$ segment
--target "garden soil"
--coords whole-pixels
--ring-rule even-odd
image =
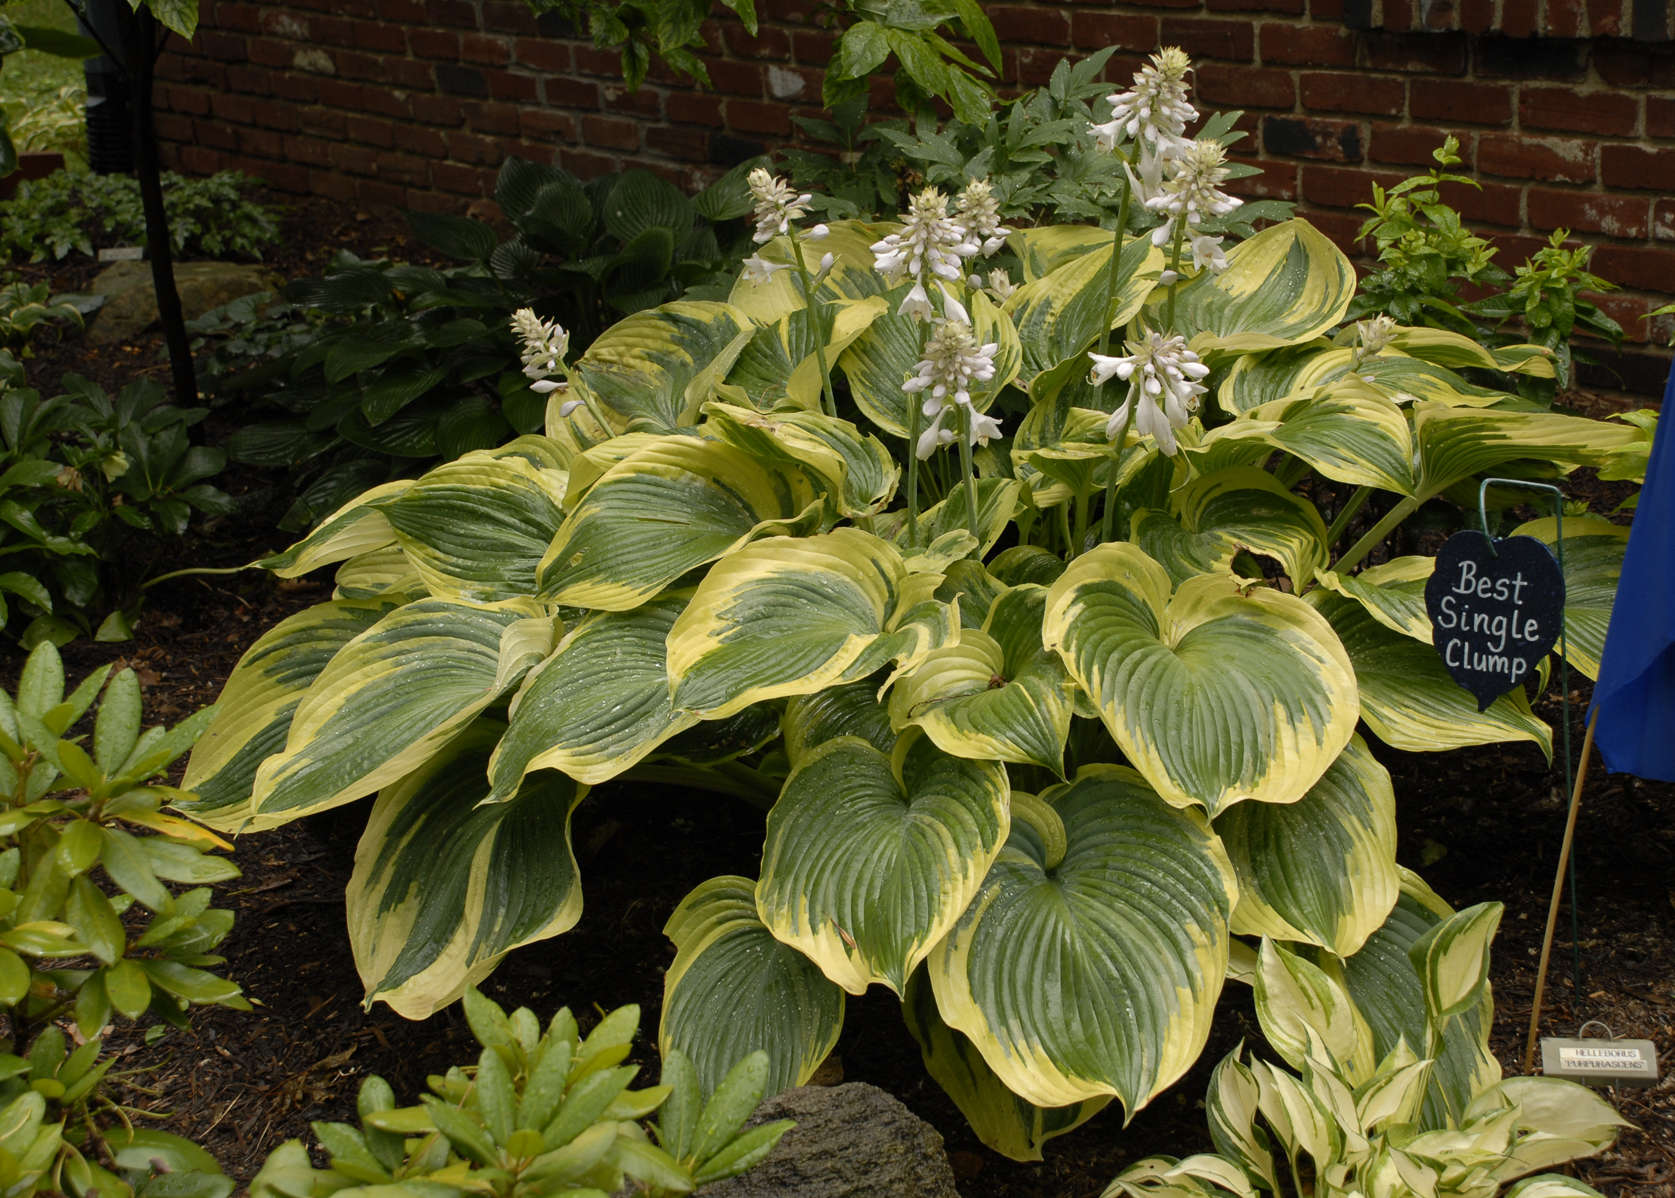
[[[417,1024],[379,1007],[364,1010],[344,925],[343,898],[361,806],[279,830],[238,839],[233,854],[243,876],[221,888],[238,921],[224,946],[227,976],[241,983],[254,1011],[198,1010],[188,1031],[170,1031],[148,1047],[137,1033],[118,1033],[128,1101],[159,1113],[147,1120],[201,1141],[243,1182],[282,1140],[309,1137],[310,1120],[353,1120],[355,1090],[367,1074],[383,1074],[403,1101],[415,1101],[428,1075],[477,1055],[457,1006]],[[1652,1089],[1606,1091],[1634,1125],[1606,1155],[1575,1165],[1575,1173],[1609,1196],[1675,1197],[1675,787],[1606,773],[1595,759],[1585,787],[1576,837],[1575,937],[1565,908],[1542,1011],[1543,1034],[1572,1036],[1586,1020],[1657,1044],[1666,1077]],[[578,927],[560,938],[513,953],[484,987],[505,1005],[527,1005],[543,1017],[565,1004],[585,1020],[618,1005],[639,1004],[646,1080],[655,1076],[653,1040],[671,948],[662,923],[689,888],[717,873],[755,874],[762,840],[761,813],[710,795],[605,784],[576,813],[574,832],[587,901]],[[1494,953],[1495,1049],[1508,1072],[1520,1072],[1539,950],[1568,803],[1562,765],[1526,743],[1432,754],[1382,753],[1396,780],[1401,858],[1456,907],[1493,899],[1506,905]],[[966,1198],[1093,1198],[1124,1165],[1144,1155],[1208,1150],[1202,1099],[1210,1067],[1239,1041],[1260,1042],[1245,990],[1229,985],[1204,1058],[1187,1077],[1124,1125],[1117,1107],[1048,1146],[1043,1164],[1010,1163],[983,1148],[925,1072],[893,998],[879,988],[850,1003],[841,1041],[817,1081],[867,1081],[892,1093],[941,1132]],[[329,594],[321,581],[280,582],[254,572],[168,581],[151,591],[134,640],[120,645],[73,644],[64,655],[72,679],[107,661],[134,667],[145,689],[148,722],[176,722],[213,699],[240,654],[265,628]],[[283,278],[319,272],[332,248],[421,259],[399,222],[312,201],[288,213],[286,249],[271,264]],[[76,370],[113,389],[139,374],[168,379],[155,339],[94,352],[80,339],[44,345],[31,365],[32,382],[49,394],[63,370]],[[282,546],[282,534],[226,520],[206,527],[180,560],[234,566]],[[1556,682],[1536,704],[1545,719],[1568,718],[1580,749],[1586,684],[1561,705]],[[65,291],[85,285],[92,263],[27,269]],[[1597,414],[1620,400],[1567,397]],[[6,680],[15,679],[16,650],[0,650]]]

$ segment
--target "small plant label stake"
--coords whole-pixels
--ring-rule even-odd
[[[1609,1027],[1598,1021],[1590,1021],[1580,1028],[1578,1038],[1545,1037],[1540,1040],[1543,1073],[1550,1077],[1558,1077],[1596,1086],[1648,1087],[1657,1083],[1659,1075],[1656,1046],[1651,1040],[1622,1040],[1615,1038]],[[1590,1026],[1604,1027],[1606,1038],[1579,1038]]]
[[[1551,651],[1561,632],[1565,587],[1560,567],[1545,543],[1528,536],[1494,539],[1474,529],[1458,532],[1442,546],[1425,590],[1427,612],[1433,627],[1433,643],[1452,678],[1477,698],[1479,711],[1521,683]]]

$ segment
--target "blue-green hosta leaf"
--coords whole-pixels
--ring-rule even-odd
[[[487,606],[431,597],[397,608],[341,648],[314,680],[294,711],[284,748],[258,767],[246,828],[257,831],[360,798],[415,771],[485,707],[510,689],[552,649],[553,621],[524,603]]]
[[[1131,1114],[1186,1071],[1203,1047],[1229,955],[1228,920],[1237,890],[1232,868],[1201,812],[1171,808],[1128,769],[1095,765],[1037,799],[1014,793],[1011,835],[973,903],[929,959],[929,975],[944,1022],[968,1037],[1006,1087],[1036,1106],[1064,1106],[1114,1094]]]
[[[932,326],[924,321],[890,311],[879,317],[844,351],[836,364],[847,378],[855,404],[876,426],[897,437],[906,437],[911,425],[910,407],[923,401],[924,394],[912,395],[902,392],[902,385],[916,374]],[[1017,330],[1010,319],[983,294],[978,292],[969,298],[973,333],[979,344],[993,343],[998,347],[994,356],[994,378],[971,387],[971,402],[978,411],[986,411],[1002,388],[1018,376],[1021,353]],[[905,295],[905,285],[898,290]]]
[[[1413,463],[1413,439],[1406,414],[1394,402],[1364,384],[1340,386],[1321,396],[1276,400],[1251,409],[1240,418],[1207,434],[1198,448],[1187,448],[1189,455],[1204,453],[1224,442],[1256,442],[1284,450],[1335,481],[1412,495],[1417,487]]]
[[[831,981],[856,995],[878,981],[900,994],[909,976],[964,911],[1001,848],[1009,827],[1007,775],[1000,763],[949,757],[920,735],[903,736],[889,757],[858,738],[841,738],[820,746],[801,760],[768,816],[761,877],[756,889],[758,915],[775,936],[811,959]]]
[[[1599,517],[1589,516],[1564,520],[1562,543],[1558,537],[1556,520],[1545,518],[1525,523],[1514,530],[1513,535],[1534,537],[1550,547],[1560,557],[1565,584],[1564,603],[1564,652],[1568,663],[1592,680],[1597,680],[1606,636],[1620,576],[1629,529]]]
[[[1414,406],[1414,424],[1422,495],[1434,495],[1463,480],[1483,474],[1514,460],[1528,459],[1565,466],[1608,466],[1635,449],[1640,434],[1628,425],[1544,412],[1513,412],[1451,407],[1442,404],[1421,403]]]
[[[819,412],[822,401],[822,381],[814,319],[808,308],[799,307],[783,315],[774,324],[759,328],[734,363],[726,378],[726,387],[742,389],[753,407],[764,412],[788,407]],[[824,346],[827,365],[834,368],[841,353],[890,307],[881,295],[864,299],[835,302],[827,307],[827,317],[831,322],[830,338]]]
[[[665,1059],[677,1048],[692,1061],[705,1091],[710,1093],[737,1061],[757,1050],[768,1052],[770,1065],[764,1096],[770,1096],[807,1081],[836,1044],[843,1025],[845,992],[826,979],[815,965],[795,949],[776,940],[757,917],[754,881],[739,876],[721,876],[703,882],[683,899],[663,929],[676,946],[675,959],[666,972],[658,1046]]]
[[[1177,585],[1198,574],[1229,570],[1236,555],[1243,550],[1275,558],[1298,589],[1314,578],[1315,570],[1326,562],[1326,526],[1314,504],[1290,492],[1267,471],[1238,467],[1203,475],[1170,494],[1170,513],[1140,509],[1131,520],[1131,540],[1164,566]]]
[[[1381,1059],[1404,1041],[1415,1054],[1436,1060],[1423,1106],[1422,1125],[1427,1128],[1455,1127],[1473,1096],[1495,1084],[1501,1077],[1500,1065],[1489,1049],[1489,1032],[1493,1013],[1492,998],[1486,987],[1477,1006],[1439,1026],[1432,1021],[1426,1003],[1424,983],[1408,951],[1454,912],[1414,874],[1401,870],[1401,893],[1384,926],[1371,936],[1361,950],[1338,966],[1326,960],[1329,971],[1340,968],[1354,1002],[1372,1030],[1375,1054]]]
[[[862,680],[828,687],[792,698],[786,705],[781,722],[786,754],[793,768],[798,767],[808,754],[827,742],[843,736],[858,737],[888,756],[894,750],[898,734],[892,729],[886,705],[879,701],[877,681]]]
[[[958,629],[952,609],[932,598],[941,575],[909,573],[899,553],[887,542],[851,527],[816,536],[769,539],[733,553],[711,569],[668,635],[668,666],[675,707],[714,720],[764,699],[811,693],[837,683],[858,681],[892,660],[907,669],[930,650],[955,638]]]
[[[1296,218],[1267,228],[1228,251],[1228,267],[1222,272],[1204,272],[1180,285],[1175,296],[1176,329],[1184,330],[1200,356],[1214,351],[1245,352],[1277,348],[1312,341],[1340,324],[1357,287],[1354,269],[1343,252],[1308,222]],[[1162,305],[1164,291],[1153,293],[1149,305]]]
[[[1026,261],[1027,281],[1008,298],[1004,309],[1016,325],[1021,352],[1020,383],[1027,387],[1041,374],[1080,356],[1098,342],[1112,298],[1113,233],[1092,229],[1099,236],[1085,239],[1085,248],[1044,256],[1037,265],[1053,264],[1043,273],[1032,276]],[[1153,289],[1165,258],[1143,235],[1126,239],[1117,270],[1114,317],[1109,328],[1121,328],[1134,318]],[[1082,229],[1034,231],[1021,235],[1026,245],[1020,254],[1039,255],[1047,251],[1038,234],[1070,233],[1083,240]]]
[[[1294,802],[1304,796],[1348,744],[1356,719],[1355,674],[1331,626],[1303,601],[1267,587],[1246,585],[1229,575],[1203,575],[1173,591],[1165,569],[1131,543],[1104,544],[1077,558],[1049,591],[1042,639],[1058,652],[1126,756],[1167,801],[1178,806],[1200,805],[1214,816],[1237,801]]]
[[[990,1148],[1016,1161],[1041,1161],[1043,1143],[1078,1127],[1109,1104],[1110,1096],[1101,1096],[1064,1106],[1048,1108],[1036,1106],[1009,1090],[965,1035],[947,1026],[937,1009],[934,994],[922,968],[911,976],[903,1001],[903,1014],[909,1030],[919,1045],[926,1069],[955,1103],[981,1141]]]
[[[557,603],[606,610],[632,610],[688,571],[730,554],[752,540],[781,533],[809,531],[820,516],[821,498],[807,473],[799,467],[768,464],[727,443],[682,436],[664,438],[630,455],[600,476],[564,520],[540,564],[538,576],[542,596]]]
[[[268,756],[283,750],[292,719],[300,699],[338,651],[395,608],[393,603],[377,600],[333,600],[288,617],[258,639],[236,664],[217,701],[213,719],[192,750],[181,785],[183,790],[195,792],[195,799],[175,805],[218,831],[236,831],[243,825],[258,767]]]
[[[1005,589],[994,601],[981,628],[963,628],[959,643],[933,651],[912,673],[900,679],[891,690],[889,705],[894,726],[919,726],[942,751],[965,758],[1038,764],[1063,777],[1063,750],[1070,723],[1074,687],[1058,657],[1042,645],[1042,621],[1047,589],[1034,585]]]
[[[490,763],[491,800],[509,798],[532,770],[557,769],[585,784],[603,782],[630,768],[664,741],[699,721],[672,708],[666,666],[665,638],[686,601],[685,594],[665,595],[633,611],[594,614],[565,635],[552,655],[528,674],[511,705],[509,726]]]
[[[1522,686],[1496,699],[1485,711],[1478,713],[1476,697],[1453,681],[1434,648],[1377,622],[1361,603],[1320,590],[1309,592],[1309,601],[1329,620],[1353,664],[1362,719],[1377,737],[1393,748],[1421,752],[1514,740],[1530,740],[1550,755],[1552,730],[1534,715]]]
[[[534,594],[537,567],[562,522],[563,475],[542,470],[521,457],[500,457],[475,453],[434,468],[397,495],[377,504],[395,531],[397,540],[432,595],[490,602]]]
[[[299,577],[315,569],[390,545],[396,541],[396,532],[380,509],[381,504],[394,498],[413,485],[413,480],[401,479],[372,488],[346,503],[329,515],[305,537],[281,553],[259,560],[253,564],[285,578]]]
[[[819,476],[830,493],[838,515],[851,518],[866,516],[881,510],[895,492],[902,471],[881,441],[845,420],[815,412],[778,412],[767,414],[713,402],[705,407],[706,429],[762,461],[802,465]]]
[[[1352,954],[1383,923],[1397,896],[1395,799],[1388,771],[1375,759],[1360,738],[1356,737],[1302,800],[1292,804],[1239,803],[1220,815],[1214,822],[1239,879],[1239,901],[1231,920],[1234,933],[1318,944],[1344,957]]]
[[[504,726],[487,720],[474,726],[408,776],[378,793],[359,844],[345,898],[350,940],[368,1002],[381,1000],[407,1019],[425,1019],[487,976],[509,950],[568,931],[581,916],[582,896],[577,865],[570,843],[570,816],[587,790],[560,773],[547,773],[530,780],[510,801],[487,803],[486,765]]]
[[[1398,557],[1348,576],[1325,570],[1317,571],[1316,580],[1326,589],[1360,603],[1372,618],[1389,629],[1427,644],[1432,644],[1433,629],[1425,607],[1424,589],[1435,565],[1435,558],[1424,555]]]
[[[665,432],[690,422],[702,403],[708,400],[756,329],[748,315],[728,304],[714,301],[677,301],[627,316],[601,334],[572,366],[572,374],[604,408],[627,418],[630,426]]]

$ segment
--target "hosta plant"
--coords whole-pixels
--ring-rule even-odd
[[[1502,913],[1495,903],[1455,913],[1409,875],[1389,922],[1348,962],[1327,959],[1319,965],[1265,938],[1250,968],[1257,1013],[1265,1038],[1284,1064],[1246,1058],[1242,1049],[1227,1055],[1212,1075],[1205,1107],[1217,1153],[1186,1158],[1152,1157],[1126,1169],[1105,1192],[1105,1198],[1253,1198],[1258,1191],[1287,1198],[1414,1194],[1448,1198],[1491,1198],[1516,1180],[1509,1194],[1530,1198],[1598,1198],[1592,1187],[1560,1175],[1532,1173],[1607,1149],[1626,1123],[1605,1100],[1575,1082],[1549,1077],[1503,1077],[1487,1043],[1493,1009],[1488,980],[1489,944]]]
[[[15,698],[0,691],[0,1008],[8,1024],[0,1048],[0,1180],[9,1194],[129,1195],[148,1184],[156,1160],[166,1165],[173,1193],[188,1198],[226,1198],[233,1186],[210,1157],[181,1137],[137,1128],[117,1106],[106,1078],[116,1058],[103,1052],[102,1032],[116,1017],[182,1024],[189,1006],[208,1004],[249,1009],[237,986],[211,972],[223,959],[214,952],[232,926],[232,913],[211,906],[210,884],[238,875],[235,866],[211,850],[227,847],[219,837],[161,808],[183,795],[160,779],[206,725],[207,710],[171,728],[141,728],[141,689],[133,671],[101,668],[67,694],[59,652],[47,641],[33,651],[23,667]],[[89,733],[75,731],[97,700]]]
[[[466,1018],[482,1050],[475,1067],[454,1067],[429,1079],[430,1090],[418,1105],[398,1107],[390,1085],[376,1075],[364,1079],[356,1101],[360,1124],[317,1122],[312,1127],[330,1163],[318,1170],[299,1141],[290,1141],[272,1152],[251,1185],[252,1198],[323,1198],[349,1187],[391,1187],[389,1192],[445,1196],[484,1195],[493,1198],[598,1198],[625,1191],[657,1198],[686,1193],[743,1172],[765,1157],[793,1124],[784,1120],[743,1128],[760,1101],[768,1075],[766,1053],[756,1052],[734,1065],[706,1099],[691,1063],[677,1050],[665,1057],[660,1085],[630,1090],[639,1066],[625,1065],[638,1024],[638,1008],[629,1005],[606,1015],[583,1037],[570,1010],[561,1008],[544,1031],[527,1007],[508,1013],[473,988],[465,991]],[[656,1111],[655,1143],[641,1124]]]
[[[1146,67],[1094,135],[1124,160],[1135,226],[1005,228],[980,180],[950,199],[927,190],[899,223],[809,225],[810,198],[764,172],[754,178],[758,248],[727,301],[676,302],[626,318],[574,357],[551,321],[520,317],[524,371],[548,400],[546,430],[359,495],[265,566],[286,578],[334,566],[334,597],[275,626],[240,661],[187,771],[192,813],[220,830],[258,830],[372,796],[346,902],[351,941],[368,996],[416,1018],[452,1001],[512,949],[570,929],[583,903],[569,817],[596,784],[654,775],[769,805],[759,874],[706,881],[674,911],[660,1039],[712,1086],[742,1053],[767,1050],[772,1091],[806,1079],[839,1037],[846,997],[880,984],[899,994],[928,1066],[991,1145],[1022,1158],[1117,1098],[1131,1114],[1181,1075],[1201,1050],[1237,937],[1264,937],[1351,961],[1390,918],[1398,897],[1393,786],[1367,739],[1417,751],[1522,739],[1548,750],[1551,735],[1519,689],[1480,711],[1433,654],[1420,600],[1432,558],[1388,548],[1423,505],[1436,512],[1487,473],[1559,476],[1578,464],[1633,465],[1634,427],[1536,412],[1458,371],[1551,372],[1539,346],[1488,351],[1466,337],[1379,320],[1344,325],[1356,278],[1347,258],[1305,221],[1286,221],[1230,245],[1221,145],[1187,137],[1186,57],[1174,50]],[[1599,608],[1621,551],[1614,525],[1566,520],[1574,594],[1588,596],[1569,643],[1578,665],[1598,658]]]

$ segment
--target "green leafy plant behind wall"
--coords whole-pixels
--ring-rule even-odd
[[[758,875],[711,878],[672,912],[660,1046],[686,1054],[707,1087],[745,1052],[768,1052],[770,1092],[807,1079],[838,1038],[847,997],[880,985],[896,993],[932,1073],[993,1147],[1023,1159],[1116,1099],[1130,1115],[1175,1081],[1201,1052],[1228,966],[1259,937],[1351,963],[1399,917],[1394,793],[1367,740],[1416,751],[1523,739],[1547,752],[1551,735],[1518,689],[1480,711],[1435,657],[1417,601],[1433,559],[1390,549],[1406,520],[1483,476],[1643,464],[1644,438],[1633,426],[1537,412],[1458,373],[1551,374],[1550,354],[1382,320],[1345,324],[1356,276],[1345,256],[1305,221],[1282,221],[1241,240],[1219,139],[1190,136],[1185,55],[1166,50],[1110,101],[1093,136],[1130,168],[1116,226],[1005,227],[986,184],[917,194],[900,221],[810,223],[813,199],[764,171],[751,174],[757,248],[725,299],[673,301],[626,316],[576,355],[553,320],[518,314],[524,376],[547,401],[544,429],[356,496],[265,567],[286,578],[334,568],[335,596],[269,630],[241,661],[186,772],[193,816],[223,830],[256,831],[373,796],[346,901],[351,943],[369,998],[419,1018],[453,1001],[511,950],[559,935],[577,922],[584,890],[568,826],[593,785],[651,775],[734,794],[769,808]],[[1587,560],[1601,587],[1615,568],[1608,545]]]

